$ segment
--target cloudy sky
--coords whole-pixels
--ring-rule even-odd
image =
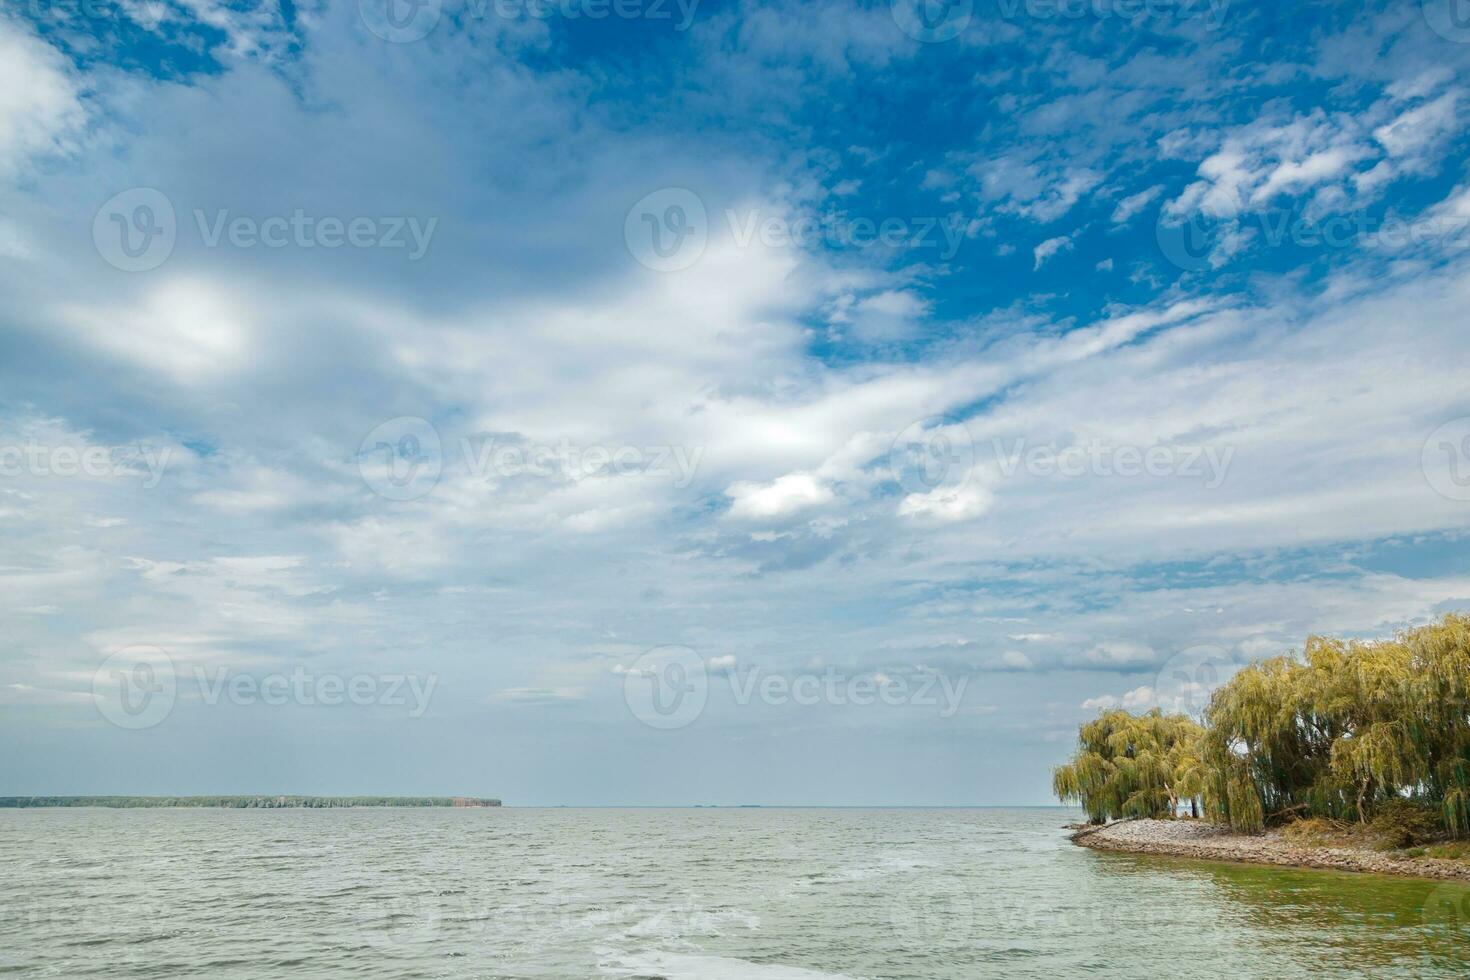
[[[1470,606],[1470,171],[1470,30],[1448,2],[1274,4],[1052,0],[864,3],[859,0],[361,0],[22,0],[0,15],[0,793],[466,793],[525,803],[1042,803],[1079,722],[1107,705],[1192,707],[1202,682],[1320,632],[1370,637]]]

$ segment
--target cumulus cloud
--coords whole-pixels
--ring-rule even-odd
[[[954,487],[941,487],[927,493],[906,495],[900,503],[899,514],[906,517],[921,518],[931,518],[944,522],[962,521],[978,517],[990,509],[994,501],[993,495],[983,487],[970,484]]]
[[[765,484],[740,482],[727,487],[726,494],[733,500],[729,511],[732,517],[749,520],[780,518],[832,501],[834,497],[832,490],[811,474],[796,473],[785,475]]]

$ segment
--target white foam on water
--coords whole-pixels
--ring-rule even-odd
[[[660,977],[669,980],[856,980],[850,976],[778,964],[760,964],[734,958],[704,955],[656,952],[629,956],[598,964],[603,975],[614,977]]]

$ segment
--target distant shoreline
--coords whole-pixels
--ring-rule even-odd
[[[1438,858],[1406,856],[1400,853],[1379,851],[1364,848],[1306,846],[1288,841],[1278,832],[1249,835],[1234,833],[1220,825],[1191,820],[1133,819],[1079,829],[1069,838],[1079,846],[1108,851],[1169,856],[1219,861],[1391,875],[1470,882],[1470,864]]]
[[[251,809],[394,807],[486,808],[502,806],[499,799],[466,797],[317,796],[276,795],[176,796],[24,796],[0,797],[0,808],[18,809],[95,807],[100,808],[206,808]]]

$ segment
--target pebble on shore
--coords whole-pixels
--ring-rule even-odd
[[[1073,843],[1100,850],[1178,856],[1203,859],[1470,881],[1470,863],[1425,857],[1410,857],[1399,854],[1357,848],[1304,846],[1287,841],[1277,830],[1257,835],[1236,834],[1223,826],[1195,820],[1176,820],[1126,819],[1103,826],[1087,826],[1071,835]]]

